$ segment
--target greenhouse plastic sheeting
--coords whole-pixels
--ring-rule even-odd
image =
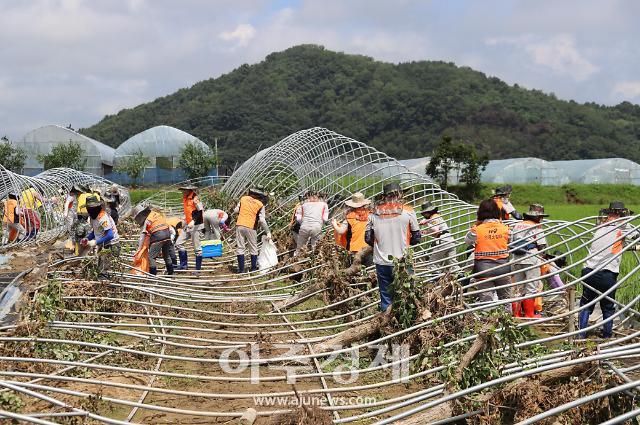
[[[621,158],[609,158],[605,159],[574,160],[568,161],[554,161],[550,163],[565,172],[569,181],[574,183],[595,184],[627,184],[640,185],[640,165],[632,161]]]
[[[487,183],[494,183],[501,184],[505,183],[516,184],[565,185],[570,179],[563,171],[563,168],[542,159],[536,158],[516,158],[514,159],[495,160],[490,161],[482,175],[482,182]]]
[[[111,167],[113,164],[115,150],[108,146],[95,140],[80,134],[71,129],[57,125],[47,125],[27,133],[21,140],[13,142],[16,146],[25,150],[27,155],[23,172],[24,174],[33,176],[43,171],[43,164],[38,161],[38,156],[49,154],[54,146],[62,144],[66,144],[72,141],[80,144],[85,151],[87,160],[86,164],[85,171],[98,175],[103,175],[103,171],[105,167]]]
[[[152,160],[150,167],[168,168],[166,169],[176,168],[178,159],[183,148],[189,143],[197,145],[207,149],[207,145],[199,139],[181,130],[168,126],[157,126],[144,131],[133,136],[125,141],[115,150],[115,161],[117,165],[119,159],[133,155],[140,151]]]

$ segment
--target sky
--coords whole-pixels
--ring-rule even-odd
[[[81,128],[97,123],[102,117],[193,85],[199,81],[226,73],[245,63],[258,63],[269,53],[304,43],[320,44],[331,50],[359,54],[394,63],[423,60],[442,60],[470,67],[514,84],[555,94],[558,98],[612,105],[623,101],[640,102],[640,1],[634,0],[323,0],[0,0],[0,133],[16,140],[34,128],[54,123]]]

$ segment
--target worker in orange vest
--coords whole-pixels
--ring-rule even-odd
[[[474,262],[473,273],[478,275],[474,278],[479,282],[474,290],[494,289],[478,293],[479,302],[492,302],[496,293],[499,299],[506,299],[511,298],[511,280],[509,276],[503,276],[511,271],[509,265],[509,250],[508,246],[510,234],[509,227],[500,221],[501,212],[497,205],[492,198],[481,202],[477,211],[477,222],[469,231],[465,237],[465,244],[474,247]],[[511,313],[512,309],[510,305],[504,307]],[[488,282],[484,281],[491,278],[496,278]]]
[[[121,249],[119,235],[115,224],[111,216],[105,211],[103,202],[93,195],[86,198],[85,206],[89,217],[92,230],[87,236],[80,241],[80,245],[92,249],[96,248],[98,259],[98,267],[101,277],[107,277],[112,263],[109,253],[114,257],[119,257]]]
[[[190,239],[193,245],[195,256],[195,266],[196,270],[200,270],[202,266],[202,250],[200,238],[200,233],[203,227],[203,219],[204,207],[196,192],[197,187],[193,185],[188,185],[179,188],[182,192],[183,196],[182,200],[185,220],[182,231],[178,237],[176,243],[180,262],[178,270],[186,270],[188,267],[188,257],[185,245],[186,241]]]
[[[346,214],[345,219],[340,223],[334,218],[332,221],[332,225],[335,235],[336,243],[346,249],[353,256],[367,246],[364,238],[370,211],[368,207],[371,203],[361,192],[357,192],[352,195],[351,199],[346,200],[344,203],[349,209]],[[372,255],[363,260],[363,264],[366,266],[372,265]]]
[[[389,289],[394,279],[394,266],[393,259],[400,259],[405,255],[408,248],[420,242],[421,237],[420,230],[416,215],[413,209],[404,203],[401,186],[396,181],[383,185],[382,199],[369,216],[365,232],[365,242],[373,247],[373,256],[381,301],[380,306],[381,310],[385,311],[391,306],[393,301]]]
[[[522,215],[514,208],[509,199],[513,189],[511,185],[504,185],[506,186],[499,187],[495,189],[493,199],[497,205],[500,212],[500,220],[507,220],[511,218],[518,220],[522,220]]]
[[[515,282],[529,281],[524,284],[516,286],[518,297],[534,295],[539,292],[538,288],[542,283],[540,279],[540,265],[542,261],[538,254],[546,248],[547,244],[541,223],[543,218],[549,216],[545,213],[543,205],[538,204],[531,204],[528,211],[524,213],[524,220],[516,223],[511,230],[511,239],[510,246],[513,250],[514,256],[513,269],[516,273],[512,276]],[[535,313],[535,298],[529,298],[514,304],[514,316],[522,317],[521,311],[518,307],[521,303],[524,316],[530,318],[540,318],[541,316]]]
[[[250,254],[251,262],[251,271],[256,271],[258,266],[257,262],[258,256],[257,227],[259,223],[265,232],[268,239],[271,239],[271,234],[265,216],[265,203],[267,196],[261,189],[250,189],[247,195],[242,196],[233,213],[237,214],[236,229],[237,256],[238,266],[238,273],[244,273],[245,257],[247,246]]]
[[[3,245],[12,242],[14,242],[25,237],[26,235],[26,231],[20,222],[20,217],[22,210],[19,204],[19,195],[15,192],[9,192],[7,197],[3,202],[2,235],[2,241]]]
[[[596,305],[592,302],[601,294],[607,292],[607,297],[599,299],[602,314],[603,327],[602,332],[602,338],[611,338],[613,334],[613,321],[612,317],[616,311],[615,296],[618,285],[617,280],[624,250],[626,244],[640,237],[640,232],[630,223],[626,223],[621,219],[634,213],[627,209],[622,201],[612,201],[606,211],[608,217],[595,231],[588,253],[587,259],[581,273],[583,279],[583,291],[580,301],[579,326],[581,330],[589,327],[589,317]],[[579,335],[586,339],[586,330]]]
[[[142,228],[138,249],[140,249],[144,243],[145,237],[149,236],[149,249],[148,253],[149,261],[149,273],[153,275],[157,275],[157,265],[155,259],[162,253],[165,264],[167,274],[172,275],[174,271],[171,252],[173,249],[170,227],[164,215],[157,211],[151,210],[150,206],[141,204],[135,207],[132,214],[136,223]]]

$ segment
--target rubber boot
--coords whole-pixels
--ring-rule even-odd
[[[531,298],[525,300],[523,300],[522,303],[524,309],[524,313],[525,317],[530,318],[541,318],[540,314],[535,314],[535,299]]]
[[[174,273],[174,264],[171,262],[167,262],[169,263],[165,263],[166,270],[166,274],[169,275],[173,275]]]
[[[195,266],[196,270],[201,270],[202,266],[202,263],[203,259],[202,255],[198,255],[197,257],[196,255],[196,259],[195,261],[196,265]]]
[[[588,324],[590,313],[588,309],[583,309],[585,310],[580,311],[579,318],[579,328],[582,329],[588,327]],[[586,332],[584,332],[578,335],[583,339],[586,339]]]
[[[251,255],[251,271],[257,271],[258,269],[257,263],[258,257],[257,255]]]
[[[244,273],[245,260],[245,256],[243,255],[237,255],[238,267],[238,273]]]
[[[157,275],[157,267],[150,267],[149,269],[149,273],[152,275]]]
[[[511,303],[512,309],[513,317],[522,317],[521,302],[513,302]]]
[[[180,264],[179,265],[178,270],[186,270],[188,267],[188,256],[186,251],[178,251],[179,257]]]

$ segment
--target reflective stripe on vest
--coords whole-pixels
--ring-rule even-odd
[[[259,214],[264,205],[261,201],[250,196],[246,195],[240,199],[240,205],[239,214],[237,222],[237,226],[241,226],[253,229],[257,228],[258,218]]]
[[[160,213],[155,211],[151,211],[147,218],[148,223],[146,230],[149,235],[162,230],[168,230],[169,226],[164,216]]]
[[[475,260],[486,259],[495,260],[508,258],[509,254],[508,250],[509,232],[509,227],[499,222],[486,222],[473,227],[476,234],[476,242],[474,251],[475,255]]]

